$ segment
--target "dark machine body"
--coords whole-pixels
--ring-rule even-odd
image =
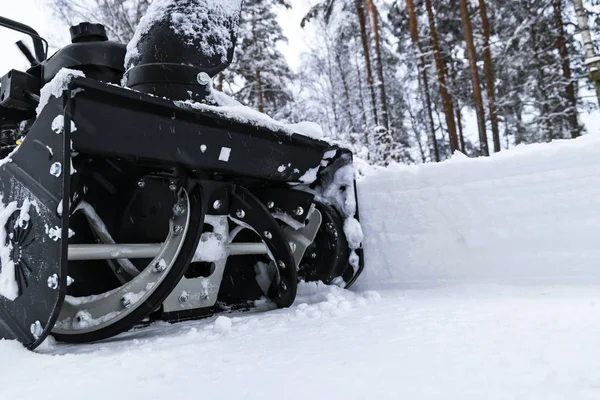
[[[323,141],[253,123],[242,122],[211,107],[192,107],[193,103],[211,105],[210,86],[200,78],[214,76],[231,62],[233,48],[228,49],[227,62],[193,50],[202,47],[171,34],[166,19],[154,21],[137,43],[141,56],[125,70],[126,45],[108,41],[101,25],[84,24],[71,28],[73,42],[46,60],[43,41],[33,29],[0,17],[0,24],[33,36],[34,53],[21,46],[33,65],[27,72],[12,70],[2,78],[0,90],[0,124],[3,162],[0,167],[1,214],[5,216],[1,270],[6,278],[14,268],[15,293],[0,293],[0,338],[16,339],[32,350],[50,334],[66,342],[86,342],[106,339],[139,324],[158,319],[176,321],[252,307],[254,301],[266,297],[280,308],[293,305],[299,280],[317,280],[349,287],[362,271],[362,249],[350,247],[344,233],[344,220],[358,217],[356,208],[348,210],[343,204],[356,202],[354,182],[339,179],[338,172],[352,165],[352,153]],[[42,88],[68,68],[83,72],[86,77],[67,76],[59,96],[50,96],[46,105]],[[170,11],[191,12],[204,1],[172,2]],[[236,15],[225,21],[235,43]],[[148,51],[159,46],[159,56]],[[123,79],[129,87],[118,86]]]

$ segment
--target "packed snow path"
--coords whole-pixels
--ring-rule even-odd
[[[0,341],[0,400],[59,399],[173,399],[197,397],[216,399],[473,399],[600,399],[600,353],[597,349],[600,313],[600,141],[591,136],[573,141],[525,147],[487,159],[469,160],[457,159],[438,165],[370,171],[359,182],[361,217],[367,239],[365,273],[352,291],[312,284],[301,284],[297,301],[290,309],[237,314],[172,325],[161,323],[96,344],[73,346],[48,342],[34,354],[14,342]]]

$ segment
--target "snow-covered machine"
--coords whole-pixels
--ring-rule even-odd
[[[289,127],[243,107],[212,87],[211,79],[232,62],[242,0],[154,0],[129,45],[108,41],[103,25],[84,23],[71,28],[72,43],[46,58],[47,44],[32,28],[1,17],[0,25],[31,35],[35,52],[18,45],[33,65],[27,72],[12,70],[2,77],[0,92],[1,163],[0,170],[0,339],[16,339],[32,350],[49,335],[66,342],[98,341],[153,320],[180,321],[253,306],[255,301],[266,298],[279,307],[288,307],[294,302],[298,280],[316,280],[347,287],[355,281],[363,267],[352,155],[347,149],[297,133]]]

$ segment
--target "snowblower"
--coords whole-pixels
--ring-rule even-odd
[[[47,59],[47,43],[31,27],[0,17],[0,25],[27,34],[33,39],[34,52],[20,42],[19,47],[33,65],[25,72],[12,70],[2,77],[0,91],[1,168],[0,172],[0,339],[14,339],[34,350],[49,334],[60,341],[78,343],[102,340],[156,319],[172,322],[205,317],[219,312],[250,309],[261,298],[280,308],[292,306],[299,281],[316,281],[348,287],[357,279],[363,267],[352,154],[348,149],[299,133],[237,103],[212,88],[212,79],[232,62],[242,0],[154,0],[129,45],[109,41],[104,26],[85,22],[70,28],[72,42]]]

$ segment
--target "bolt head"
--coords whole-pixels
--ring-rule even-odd
[[[291,241],[288,242],[290,248],[292,252],[295,252],[297,247],[296,243]]]
[[[263,234],[265,238],[269,239],[270,240],[272,239],[272,235],[271,232],[267,231],[266,230]]]
[[[213,204],[213,209],[215,210],[219,210],[222,206],[223,205],[221,200],[215,200]]]
[[[317,254],[318,253],[314,252],[310,254],[310,256],[312,259],[316,259],[317,258]]]
[[[169,189],[174,192],[177,190],[177,184],[175,182],[172,182],[171,184],[170,182]]]
[[[173,207],[173,214],[178,217],[182,215],[186,212],[186,207],[181,203],[176,203]]]
[[[35,321],[30,327],[30,332],[32,335],[36,340],[41,337],[41,336],[43,333],[43,328],[40,322],[41,321]]]
[[[67,277],[67,286],[71,286],[75,281],[72,277],[68,276]]]
[[[181,294],[178,299],[180,303],[184,303],[188,301],[189,299],[189,295],[185,292]]]
[[[285,263],[282,261],[278,261],[278,265],[280,269],[285,269],[286,267]]]
[[[154,267],[154,271],[159,273],[165,271],[167,267],[167,265],[165,261],[163,260],[158,261],[160,262],[155,263]]]
[[[238,209],[236,212],[236,216],[240,219],[244,218],[246,215],[245,211],[242,209]]]
[[[131,306],[131,299],[127,297],[122,297],[121,299],[121,303],[124,308],[129,308],[127,307]]]
[[[298,216],[302,216],[304,214],[304,210],[303,207],[297,207],[294,211],[295,215]]]
[[[184,231],[184,227],[181,225],[175,225],[173,228],[173,233],[177,236],[178,236],[182,235]]]
[[[47,280],[47,285],[50,289],[54,290],[58,289],[59,285],[59,278],[57,274],[52,274]]]
[[[50,168],[50,174],[56,177],[60,177],[62,174],[62,165],[60,162],[56,162],[52,164]]]
[[[146,184],[145,181],[141,180],[137,182],[138,187],[143,188],[144,188]]]
[[[287,291],[288,288],[287,287],[286,283],[282,280],[280,283],[281,288],[283,291]]]
[[[199,72],[197,76],[197,81],[200,85],[204,86],[208,85],[211,81],[211,79],[210,75],[205,72]]]
[[[275,207],[275,203],[273,201],[269,201],[267,204],[267,208],[269,209],[273,209]]]

